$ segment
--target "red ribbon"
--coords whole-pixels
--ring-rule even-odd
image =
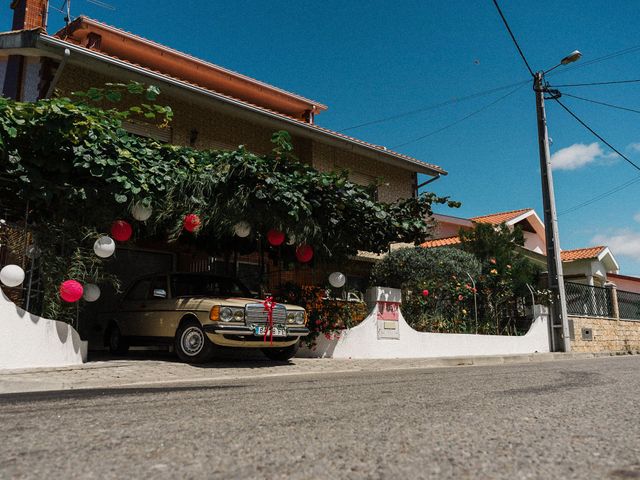
[[[268,296],[263,302],[264,309],[267,313],[267,324],[264,336],[263,341],[266,342],[268,334],[270,334],[270,344],[273,345],[273,312],[277,303],[274,301],[272,296]]]

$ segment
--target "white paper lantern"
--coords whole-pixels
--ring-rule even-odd
[[[11,264],[7,265],[0,270],[0,282],[4,285],[8,287],[16,287],[23,283],[25,277],[25,273],[23,269],[17,265]]]
[[[99,299],[101,294],[101,290],[97,285],[93,284],[85,284],[83,287],[83,299],[88,302],[93,302]]]
[[[131,210],[132,217],[136,220],[141,221],[145,221],[149,219],[152,214],[152,208],[145,206],[140,202],[136,202],[138,203],[134,204]]]
[[[245,221],[240,221],[234,225],[233,230],[236,236],[241,237],[239,238],[244,238],[250,235],[251,231],[251,227],[249,223]]]
[[[343,273],[339,272],[334,272],[329,275],[329,282],[332,287],[336,288],[340,288],[344,286],[346,282],[346,277]]]
[[[111,256],[115,251],[116,245],[114,241],[111,237],[107,236],[100,236],[96,241],[93,248],[96,255],[101,258],[107,258]]]

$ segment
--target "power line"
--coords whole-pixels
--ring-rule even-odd
[[[565,96],[577,99],[596,104],[606,106],[608,107],[640,114],[640,110],[630,108],[616,105],[604,102],[594,100],[574,95],[563,92],[561,96]]]
[[[456,125],[478,114],[501,101],[514,93],[520,89],[522,86],[522,85],[495,100],[492,102],[474,111],[460,119],[453,122],[430,132],[408,141],[395,145],[394,145],[389,148],[395,149],[421,140],[436,134]],[[526,83],[529,83],[528,79]]]
[[[369,121],[337,130],[339,132],[344,132],[355,129],[375,124],[383,123],[389,121],[420,113],[427,111],[462,102],[468,100],[484,96],[513,87],[521,86],[531,81],[527,79],[519,82],[474,93],[463,97],[450,99],[446,101],[416,109],[402,112],[389,116]]]
[[[516,39],[504,15],[503,14],[501,9],[496,0],[492,0],[508,32],[520,55],[531,75],[533,78],[534,73],[527,60]]]
[[[631,47],[596,58],[589,61],[578,63],[580,64],[575,64],[549,74],[549,76],[553,75],[562,74],[578,68],[582,68],[599,62],[604,61],[620,56],[635,52],[640,51],[640,45],[636,45]]]
[[[618,150],[614,147],[601,136],[590,127],[560,101],[556,96],[552,98],[566,111],[576,120],[594,135],[626,161],[636,169],[640,171],[640,167],[628,158]]]
[[[624,80],[612,81],[596,82],[584,83],[572,84],[568,84],[552,85],[555,87],[576,87],[589,86],[606,85],[617,84],[636,83],[640,82],[640,79],[635,79],[631,80]]]
[[[612,195],[632,185],[640,182],[640,176],[635,178],[617,186],[599,195],[581,203],[567,209],[558,213],[558,215],[562,215],[573,212],[584,207],[592,204],[602,199]]]

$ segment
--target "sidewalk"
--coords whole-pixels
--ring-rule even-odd
[[[226,359],[200,366],[179,363],[171,357],[123,359],[90,362],[80,366],[21,370],[0,370],[0,394],[87,389],[103,389],[168,385],[213,383],[225,381],[287,376],[344,373],[370,371],[384,371],[431,368],[511,364],[592,358],[616,355],[612,353],[538,353],[521,355],[404,359],[357,360],[343,359],[317,359],[295,358],[289,363],[277,363],[266,360],[254,360]]]

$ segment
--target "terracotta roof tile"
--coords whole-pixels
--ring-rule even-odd
[[[167,74],[138,64],[116,56],[107,54],[101,51],[97,51],[69,41],[59,37],[55,37],[56,39],[99,55],[117,60],[147,71],[182,83],[186,85],[190,85],[247,106],[282,118],[295,123],[301,126],[332,135],[343,139],[378,151],[389,155],[429,169],[444,175],[448,173],[440,167],[394,151],[390,150],[383,146],[376,145],[314,124],[307,123],[290,116],[246,101],[176,77]]]
[[[438,239],[430,240],[423,243],[420,246],[424,248],[431,248],[447,246],[456,245],[461,243],[459,236],[453,236],[449,237],[446,237]]]
[[[596,247],[580,248],[582,249],[565,250],[561,251],[561,258],[563,262],[569,262],[579,260],[588,259],[592,259],[597,258],[600,253],[607,247],[603,246],[594,246]]]
[[[470,220],[477,223],[484,223],[495,224],[497,225],[502,223],[507,222],[515,218],[532,209],[520,209],[516,210],[486,215],[471,218]]]

